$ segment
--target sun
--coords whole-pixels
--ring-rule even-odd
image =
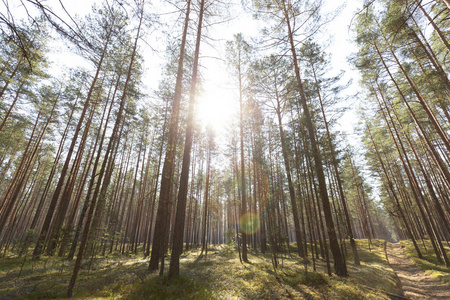
[[[196,109],[196,115],[197,121],[203,126],[211,126],[217,132],[221,132],[225,131],[228,125],[232,122],[233,116],[237,113],[238,109],[236,98],[231,90],[230,90],[213,85],[209,86],[204,86],[204,91],[198,97]]]

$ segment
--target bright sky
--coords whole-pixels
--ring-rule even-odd
[[[208,79],[203,84],[205,92],[199,99],[199,113],[204,122],[214,122],[217,130],[224,130],[223,125],[228,123],[238,108],[236,88],[225,71],[226,66],[223,61],[225,53],[217,53],[206,45],[202,45],[202,55],[207,56],[217,56],[221,59],[202,58],[201,64],[204,66],[203,77]],[[351,53],[358,51],[351,40],[349,25],[358,4],[356,0],[345,0],[341,1],[325,0],[324,11],[329,12],[333,11],[339,6],[343,6],[340,14],[330,23],[324,29],[321,37],[327,46],[326,51],[331,53],[333,69],[336,74],[341,70],[346,70],[345,80],[353,79],[353,83],[346,93],[350,95],[356,93],[359,75],[348,63],[347,58]],[[225,40],[231,40],[234,34],[241,32],[247,40],[258,35],[260,30],[264,25],[253,19],[242,11],[237,2],[236,17],[232,22],[215,26],[213,30],[213,36],[220,36],[220,40],[214,45],[219,49],[224,49]],[[359,145],[353,130],[357,122],[357,117],[354,110],[350,110],[339,120],[336,129],[345,132],[353,145]],[[352,107],[356,99],[352,98],[346,105]]]
[[[228,74],[224,51],[226,40],[233,40],[233,35],[240,32],[248,40],[259,35],[259,30],[265,25],[255,20],[249,15],[242,11],[239,0],[232,0],[235,4],[230,6],[230,14],[233,18],[230,22],[217,24],[207,29],[207,34],[215,40],[202,43],[200,61],[203,92],[198,96],[197,114],[201,122],[205,127],[210,122],[217,132],[216,141],[219,145],[224,144],[229,123],[238,112],[238,101],[236,85]],[[353,84],[346,90],[345,95],[356,95],[358,88],[359,74],[347,60],[349,56],[357,51],[355,44],[351,42],[353,38],[349,25],[360,4],[357,0],[323,0],[324,5],[323,12],[331,12],[341,5],[341,13],[322,30],[317,40],[327,46],[325,51],[331,54],[331,61],[333,72],[337,73],[341,70],[345,70],[344,81],[353,80]],[[147,43],[156,46],[156,52],[143,42],[140,43],[140,53],[143,53],[145,61],[144,67],[146,71],[143,81],[149,94],[156,89],[161,78],[159,71],[163,69],[164,61],[165,37],[158,36],[154,31],[151,37],[146,37]],[[360,103],[356,97],[352,97],[343,105],[351,108],[338,121],[336,125],[332,130],[339,131],[346,136],[347,140],[358,153],[356,159],[360,166],[364,166],[360,138],[354,130],[358,122],[356,110]],[[89,66],[83,59],[75,55],[62,43],[53,42],[54,53],[49,57],[54,61],[52,72],[59,74],[64,72],[65,67],[76,67],[82,65]],[[90,12],[93,3],[101,0],[61,0],[67,11],[74,15],[83,16]],[[9,0],[9,5],[15,16],[25,16],[25,11],[18,0]],[[61,15],[64,15],[58,0],[41,1],[52,8]],[[363,169],[366,178],[375,189],[375,196],[377,193],[377,182],[370,178],[368,171]],[[6,11],[4,0],[0,4],[0,11]],[[152,4],[164,2],[164,0],[152,0]],[[166,5],[165,10],[174,10],[174,8]],[[28,10],[32,6],[26,1]],[[181,30],[181,28],[174,28],[174,30]]]
[[[230,14],[233,18],[230,22],[217,24],[208,29],[208,35],[214,37],[214,42],[203,43],[201,47],[201,61],[204,93],[199,98],[199,111],[204,122],[214,121],[216,129],[221,129],[236,109],[236,93],[228,74],[226,65],[224,61],[225,57],[224,49],[226,41],[232,39],[234,34],[241,32],[247,40],[257,36],[262,25],[242,11],[239,0],[232,0],[235,4],[230,7]],[[350,41],[350,32],[348,27],[358,4],[356,0],[343,0],[339,1],[329,0],[324,0],[324,11],[332,11],[338,7],[344,5],[341,12],[323,31],[322,38],[329,47],[325,50],[332,54],[332,65],[337,74],[340,70],[346,70],[346,78],[354,80],[354,85],[349,93],[354,93],[357,85],[358,73],[354,71],[347,61],[347,57],[357,49]],[[154,69],[161,70],[160,66],[164,63],[164,56],[153,51],[145,44],[141,42],[141,50],[144,54],[145,60],[145,66],[149,74],[144,81],[150,90],[157,88],[160,77],[155,75]],[[67,11],[74,15],[82,16],[90,12],[92,4],[100,1],[84,0],[61,0]],[[57,65],[54,70],[61,69],[62,64],[76,66],[82,63],[82,59],[77,59],[72,55],[71,59],[66,59],[64,55],[70,55],[70,51],[59,44],[58,58],[51,57]],[[349,113],[340,122],[341,128],[350,134],[356,118],[354,114]],[[42,1],[61,15],[64,15],[58,0]],[[10,0],[9,6],[16,5],[20,8],[20,1]],[[164,51],[166,45],[159,45],[159,50]],[[24,13],[23,9],[19,9],[20,14]],[[153,3],[157,3],[161,0],[154,0]],[[32,6],[27,4],[28,9]],[[169,10],[173,9],[169,6]]]
[[[224,136],[225,130],[224,126],[231,121],[238,108],[236,85],[229,76],[225,60],[225,44],[227,40],[232,40],[234,34],[241,32],[247,40],[258,35],[263,25],[257,21],[253,20],[251,16],[242,11],[239,0],[233,0],[235,5],[230,6],[230,14],[233,18],[231,22],[217,24],[207,29],[208,36],[214,37],[214,41],[209,40],[208,43],[202,43],[200,60],[203,92],[198,99],[198,114],[203,124],[212,123],[218,132],[217,136]],[[335,74],[342,70],[346,70],[346,80],[353,79],[353,85],[347,90],[347,94],[356,94],[359,75],[347,61],[348,55],[357,51],[356,47],[351,41],[351,32],[348,27],[359,4],[356,0],[324,0],[324,11],[332,11],[343,4],[342,12],[326,26],[319,37],[319,41],[329,45],[325,50],[332,55],[331,60]],[[144,43],[140,42],[140,52],[144,54],[146,74],[143,82],[147,85],[148,93],[157,88],[161,76],[157,75],[164,63],[164,40],[160,37],[151,45],[156,45],[161,53],[157,53]],[[62,43],[54,45],[56,55],[49,56],[54,62],[54,72],[61,72],[64,66],[76,67],[81,64],[85,64],[82,59],[72,54]],[[340,130],[347,134],[351,143],[355,146],[359,145],[352,129],[358,121],[354,110],[349,110],[338,122],[338,126],[333,130]],[[92,4],[100,1],[84,0],[61,0],[68,12],[74,15],[82,16],[90,12]],[[42,1],[64,16],[58,0]],[[355,108],[356,99],[350,99],[345,105]],[[10,5],[19,5],[19,1],[9,0]],[[153,32],[153,36],[145,38],[150,40],[157,35]],[[159,3],[163,0],[153,0],[152,3]],[[19,12],[23,14],[24,10],[19,8]],[[168,10],[174,9],[168,6]],[[32,6],[28,4],[28,8]],[[177,28],[173,30],[181,30]]]

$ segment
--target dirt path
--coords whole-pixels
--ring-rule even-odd
[[[386,250],[389,263],[392,268],[399,277],[405,296],[410,299],[450,299],[450,284],[442,282],[432,276],[425,273],[412,263],[407,257],[400,245],[400,243],[387,243]]]

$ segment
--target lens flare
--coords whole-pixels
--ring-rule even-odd
[[[257,232],[260,228],[260,219],[256,214],[249,212],[241,216],[240,221],[240,227],[242,231],[243,232],[247,234],[252,234]]]

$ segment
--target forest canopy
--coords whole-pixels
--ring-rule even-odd
[[[424,255],[419,244],[430,243],[437,264],[450,268],[446,247],[450,238],[450,158],[449,1],[389,0],[364,1],[356,7],[333,6],[330,1],[256,0],[250,1],[214,0],[106,0],[79,6],[78,11],[67,1],[26,0],[15,3],[5,0],[0,10],[0,250],[4,259],[9,256],[30,257],[34,262],[53,256],[73,261],[66,296],[71,297],[84,262],[92,257],[133,254],[148,259],[148,272],[167,273],[170,278],[180,276],[180,259],[191,250],[198,249],[199,257],[208,256],[208,248],[221,245],[237,252],[241,263],[248,264],[255,253],[268,254],[275,273],[283,253],[296,255],[299,264],[316,272],[316,261],[324,260],[328,276],[349,277],[349,265],[361,265],[357,239],[368,239],[369,250],[373,240],[410,240],[419,259]],[[338,31],[331,29],[344,11],[352,14],[345,27],[352,43],[341,43]],[[339,54],[348,58],[345,67],[335,59]]]

